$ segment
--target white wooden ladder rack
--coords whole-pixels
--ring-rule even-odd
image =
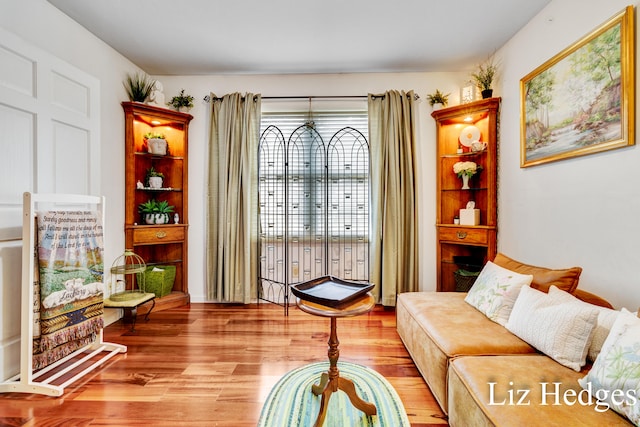
[[[36,204],[44,204],[81,207],[94,206],[102,211],[102,217],[104,222],[105,206],[105,197],[80,195],[58,194],[34,194],[26,192],[23,196],[23,237],[22,260],[22,298],[20,360],[20,372],[0,384],[0,393],[8,393],[12,392],[41,394],[51,396],[61,396],[64,392],[65,388],[94,370],[119,353],[124,353],[128,350],[126,346],[103,341],[103,331],[100,330],[96,341],[80,349],[34,373],[32,356],[33,350],[34,313],[33,309],[34,299],[34,251],[36,247],[36,232],[35,228]],[[64,382],[57,384],[57,379]]]

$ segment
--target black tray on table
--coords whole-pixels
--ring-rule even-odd
[[[297,297],[303,300],[313,302],[318,304],[335,308],[343,305],[364,295],[372,289],[374,285],[370,283],[362,283],[346,281],[332,276],[325,276],[295,285],[291,287],[292,293]]]

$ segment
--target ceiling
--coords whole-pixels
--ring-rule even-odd
[[[488,57],[506,42],[551,0],[544,0],[312,0],[47,0],[52,4],[151,75],[257,74],[458,71],[470,68]]]

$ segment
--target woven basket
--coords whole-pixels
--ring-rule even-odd
[[[163,297],[170,294],[172,290],[176,273],[176,266],[156,265],[158,266],[148,266],[145,272],[144,284],[145,292],[154,293],[159,298]],[[142,283],[140,276],[138,279],[138,283]]]
[[[460,269],[454,272],[455,280],[455,292],[467,292],[473,285],[479,274],[479,272],[474,272],[462,269]]]

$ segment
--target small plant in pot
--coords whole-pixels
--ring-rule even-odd
[[[185,95],[185,91],[183,88],[178,95],[171,98],[171,100],[166,104],[172,107],[177,111],[187,111],[194,106],[193,101],[193,96],[189,95]]]
[[[165,224],[169,222],[169,213],[174,212],[174,206],[168,204],[167,200],[159,202],[153,199],[140,204],[138,208],[139,213],[143,216],[144,223],[149,224]]]
[[[492,91],[493,93],[492,84],[494,79],[497,72],[497,66],[494,62],[493,57],[489,57],[484,63],[480,64],[475,72],[471,74],[471,76],[477,87],[481,90],[482,98],[484,99],[492,97]]]
[[[149,97],[153,89],[156,82],[147,75],[143,73],[137,73],[133,75],[128,75],[123,83],[130,101],[144,103]]]
[[[448,98],[451,94],[444,94],[437,89],[436,88],[436,92],[432,94],[428,94],[427,97],[429,103],[433,108],[434,110],[438,110],[442,108],[447,106],[448,102]]]
[[[162,188],[164,175],[162,172],[156,171],[153,165],[151,168],[147,169],[146,174],[146,184],[148,188],[158,189]]]
[[[163,133],[150,132],[146,134],[145,133],[144,137],[147,143],[147,150],[150,154],[159,155],[166,155],[168,146],[167,142]]]

